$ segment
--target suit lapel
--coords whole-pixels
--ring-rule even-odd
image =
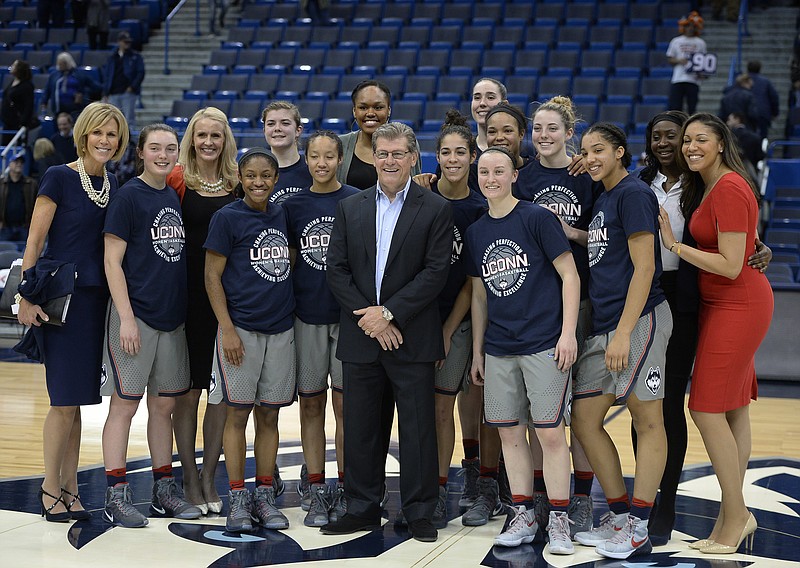
[[[375,186],[365,191],[360,204],[361,226],[365,249],[371,272],[374,276],[376,268],[376,200],[376,187]]]
[[[386,266],[388,268],[398,253],[421,207],[423,199],[422,188],[413,183],[410,186],[403,206],[393,233]]]

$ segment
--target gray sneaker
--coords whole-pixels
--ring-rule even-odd
[[[329,522],[335,522],[342,518],[347,513],[347,504],[343,482],[338,482],[332,492],[332,503],[329,512]]]
[[[176,482],[174,477],[164,477],[154,483],[152,493],[152,499],[150,507],[150,511],[158,516],[171,517],[183,520],[197,519],[202,516],[202,512],[200,508],[190,503],[184,499],[183,490]]]
[[[515,547],[525,543],[531,543],[535,538],[538,528],[533,509],[526,510],[524,506],[511,507],[514,516],[506,530],[493,539],[496,546]]]
[[[273,484],[272,486],[275,490],[275,496],[276,498],[283,494],[285,490],[285,483],[281,478],[278,465],[276,464],[274,469],[273,476]]]
[[[288,520],[282,512],[275,506],[276,490],[274,486],[269,486],[263,485],[256,488],[253,498],[253,515],[257,522],[266,528],[277,530],[286,529],[290,526]]]
[[[122,526],[128,528],[136,528],[143,527],[148,525],[148,519],[133,506],[132,501],[133,495],[129,485],[126,483],[107,488],[105,499],[105,508],[103,514],[103,519],[115,526]]]
[[[252,503],[252,495],[248,489],[242,489],[238,490],[229,490],[229,510],[226,521],[226,530],[230,532],[248,532],[253,530]]]
[[[307,466],[305,463],[301,466],[300,479],[297,485],[297,492],[300,496],[301,510],[308,512],[310,506],[312,497],[311,494],[311,487],[308,481],[308,475]]]
[[[548,546],[550,554],[566,555],[573,554],[575,551],[570,535],[570,526],[572,522],[565,512],[550,511],[547,533],[549,541]]]
[[[432,518],[432,523],[435,529],[442,529],[446,527],[448,522],[447,513],[447,499],[448,495],[447,486],[438,486],[438,497],[435,509]]]
[[[570,537],[574,538],[575,534],[579,532],[586,532],[591,531],[593,524],[593,502],[591,496],[585,496],[573,495],[570,499],[568,510],[568,516],[572,524],[570,526]]]
[[[462,460],[462,469],[457,473],[464,476],[464,487],[458,504],[460,508],[467,509],[473,505],[478,496],[477,481],[480,475],[480,462],[478,458],[471,460]]]
[[[486,477],[480,477],[477,481],[478,496],[473,504],[462,516],[462,524],[465,526],[481,526],[487,524],[490,518],[499,514],[504,510],[504,505],[500,502],[498,492],[498,482],[492,478]]]
[[[304,519],[304,525],[311,527],[321,527],[329,522],[329,513],[331,498],[331,491],[329,486],[323,482],[319,484],[313,484],[310,488],[310,502],[308,512]]]

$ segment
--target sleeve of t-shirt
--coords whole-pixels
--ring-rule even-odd
[[[676,43],[675,39],[674,39],[670,41],[670,42],[666,53],[667,57],[678,57],[680,54],[678,49]]]
[[[133,205],[126,193],[117,193],[116,197],[112,197],[109,203],[104,226],[104,233],[112,234],[127,242],[130,242],[130,237],[134,229],[135,217],[133,209]]]
[[[477,267],[479,263],[475,257],[475,238],[473,237],[474,233],[471,225],[467,230],[464,242],[464,253],[462,256],[464,268],[465,268],[467,275],[474,277],[480,276],[480,272]]]
[[[547,210],[542,210],[547,215],[541,215],[531,216],[531,222],[535,224],[532,231],[540,247],[547,258],[552,262],[565,252],[571,252],[571,248],[560,222],[554,214]]]
[[[631,191],[620,199],[619,206],[622,223],[626,237],[641,232],[657,233],[656,225],[657,213],[657,202],[655,196],[650,193],[642,191]]]
[[[294,214],[294,207],[289,204],[289,198],[282,205],[285,215],[287,226],[287,235],[288,243],[291,248],[297,248],[297,233],[295,225],[296,222]]]
[[[722,180],[717,185],[724,185],[711,192],[716,222],[719,232],[747,232],[749,228],[749,214],[755,204],[755,198],[751,190],[743,180],[737,179],[736,181]]]
[[[233,245],[232,233],[228,216],[222,208],[214,213],[210,222],[208,231],[207,238],[204,244],[204,249],[216,252],[226,257],[230,256]]]
[[[38,195],[45,196],[52,200],[56,205],[60,205],[62,203],[63,193],[63,188],[65,180],[61,179],[56,169],[50,169],[41,177],[38,193]]]

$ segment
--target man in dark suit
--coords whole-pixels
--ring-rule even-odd
[[[337,356],[343,362],[345,491],[348,505],[347,514],[320,529],[325,534],[348,534],[362,530],[380,530],[380,504],[385,476],[385,456],[393,408],[384,402],[392,399],[383,392],[392,391],[396,402],[400,432],[400,484],[403,512],[414,539],[429,542],[435,541],[438,534],[431,521],[438,494],[437,451],[434,416],[434,362],[444,357],[443,339],[436,298],[446,282],[450,261],[453,222],[449,203],[411,181],[411,170],[418,160],[416,137],[410,128],[400,123],[387,123],[373,133],[373,149],[378,177],[377,186],[340,201],[327,254],[327,280],[342,309]]]

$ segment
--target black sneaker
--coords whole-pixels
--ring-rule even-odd
[[[275,498],[279,497],[285,490],[285,483],[280,476],[278,465],[276,464],[274,469],[273,478],[273,482],[272,486],[275,491]]]
[[[447,513],[447,499],[448,495],[447,486],[438,486],[438,494],[437,503],[432,518],[432,523],[435,529],[442,529],[446,527],[448,522]]]
[[[311,500],[310,485],[308,481],[308,475],[307,466],[305,463],[301,465],[300,479],[297,485],[297,492],[300,496],[301,509],[306,512],[309,511]]]
[[[481,526],[487,524],[489,519],[501,513],[505,507],[500,501],[497,481],[489,477],[479,477],[477,481],[478,496],[471,507],[462,515],[462,524],[465,526]]]
[[[464,475],[464,487],[458,504],[460,508],[466,509],[472,506],[478,495],[477,481],[480,475],[480,459],[475,459],[471,460],[462,460],[462,468],[457,475]]]

